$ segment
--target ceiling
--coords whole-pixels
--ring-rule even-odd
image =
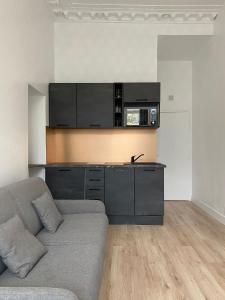
[[[57,21],[98,22],[147,22],[160,23],[177,22],[182,23],[187,22],[196,23],[206,23],[213,22],[219,11],[224,4],[225,0],[147,0],[125,0],[121,1],[117,0],[82,0],[78,1],[74,0],[48,0],[48,1],[52,8]]]

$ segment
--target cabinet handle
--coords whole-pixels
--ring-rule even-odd
[[[145,172],[155,172],[157,170],[153,169],[144,169]]]
[[[101,181],[99,180],[101,179],[90,179],[90,181],[97,182]]]
[[[102,170],[93,169],[91,170],[87,170],[90,172],[101,172]]]
[[[139,102],[147,102],[149,100],[147,99],[137,99],[134,101]]]
[[[99,124],[89,124],[89,127],[101,127],[101,125]]]
[[[92,191],[100,191],[102,189],[93,189],[95,188],[91,189],[91,188],[87,190]]]
[[[62,172],[71,172],[73,170],[69,169],[60,169],[57,171]]]
[[[58,124],[55,126],[60,127],[69,127],[69,125],[67,124]]]
[[[118,168],[114,170],[117,172],[126,172],[128,170],[125,168]]]

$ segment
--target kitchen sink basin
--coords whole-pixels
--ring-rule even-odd
[[[124,165],[147,165],[158,166],[162,164],[155,162],[136,162],[132,163],[124,163]]]

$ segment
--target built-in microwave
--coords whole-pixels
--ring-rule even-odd
[[[149,107],[124,107],[124,126],[129,127],[158,127],[159,123],[159,110],[158,106],[153,106]]]

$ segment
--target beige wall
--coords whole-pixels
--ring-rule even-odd
[[[140,153],[145,153],[143,160],[148,161],[156,161],[156,131],[147,129],[137,129],[109,130],[105,129],[99,130],[87,130],[69,129],[65,130],[59,129],[47,129],[47,162],[97,162],[101,163],[110,162],[125,162],[129,161],[131,156]]]

